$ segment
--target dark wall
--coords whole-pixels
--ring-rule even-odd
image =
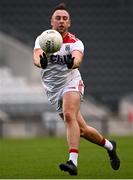
[[[106,104],[114,110],[116,110],[119,99],[123,96],[133,92],[133,21],[133,4],[132,0],[85,0],[81,1],[75,0],[67,0],[66,3],[71,13],[72,23],[71,32],[73,32],[84,42],[85,48],[85,58],[83,63],[80,69],[86,86],[85,96],[91,95],[92,96],[101,102]],[[42,0],[0,0],[0,30],[8,33],[32,47],[34,46],[34,41],[37,35],[41,33],[44,30],[50,28],[49,20],[51,11],[54,6],[62,1],[55,0],[48,0],[50,1]]]

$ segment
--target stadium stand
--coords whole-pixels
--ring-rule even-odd
[[[11,69],[10,69],[6,67],[2,67],[1,69],[0,67],[0,109],[5,112],[13,116],[23,115],[23,116],[40,114],[44,112],[45,111],[49,111],[51,110],[47,103],[46,96],[43,95],[42,88],[39,86],[32,86],[28,84],[25,78],[20,77],[16,77],[12,75]]]
[[[43,92],[41,86],[37,85],[32,85],[27,82],[26,78],[17,76],[13,76],[13,74],[10,68],[6,67],[2,66],[4,67],[0,67],[0,137],[29,137],[40,136],[48,134],[50,130],[49,130],[47,126],[46,128],[45,121],[43,123],[43,115],[45,120],[46,116],[44,112],[49,112],[49,115],[52,111],[55,115],[55,113],[50,105],[47,100],[46,97]],[[53,123],[54,121],[56,119],[53,119]],[[48,121],[47,124],[49,123]]]

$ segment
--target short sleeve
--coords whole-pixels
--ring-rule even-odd
[[[78,50],[82,52],[83,54],[84,52],[84,46],[81,40],[77,40],[73,45],[71,51]]]

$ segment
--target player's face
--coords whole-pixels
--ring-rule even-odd
[[[56,30],[62,34],[63,35],[67,32],[69,27],[70,27],[70,17],[67,11],[63,10],[56,10],[52,16],[51,20],[51,24],[52,28]]]

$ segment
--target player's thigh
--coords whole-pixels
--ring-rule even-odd
[[[75,92],[72,91],[64,93],[63,98],[63,113],[67,112],[70,111],[68,112],[78,113],[80,106],[80,96],[79,92]]]

